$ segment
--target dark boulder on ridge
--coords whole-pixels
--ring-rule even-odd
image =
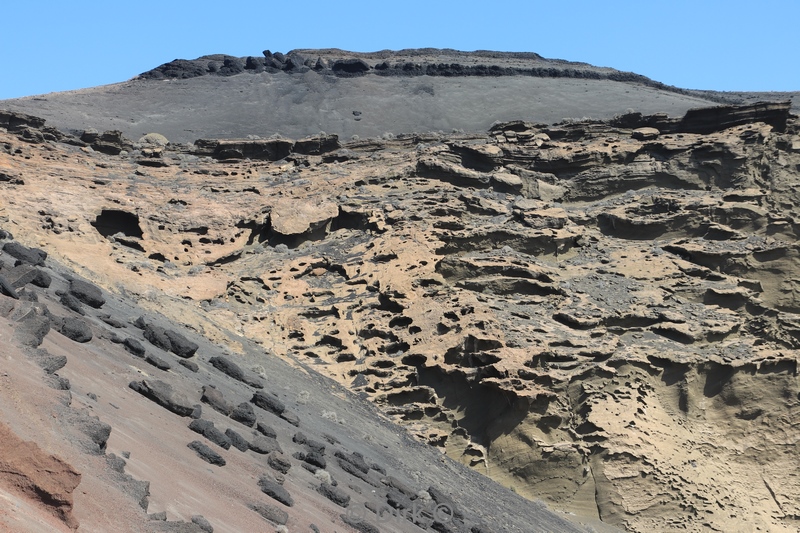
[[[369,71],[370,67],[364,60],[356,58],[347,59],[335,61],[330,69],[335,73],[340,74],[348,74],[353,75],[362,74]]]

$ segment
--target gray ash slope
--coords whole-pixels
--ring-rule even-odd
[[[216,54],[192,60],[173,60],[126,82],[95,88],[1,101],[0,107],[44,117],[50,125],[63,130],[82,130],[88,123],[99,130],[119,130],[134,140],[147,133],[158,132],[174,142],[192,142],[199,138],[232,138],[279,135],[297,138],[325,131],[346,138],[418,132],[463,130],[470,132],[486,131],[495,121],[523,120],[550,123],[567,118],[610,118],[631,109],[647,114],[662,112],[679,117],[691,108],[744,101],[748,95],[690,91],[671,87],[636,74],[580,63],[546,59],[534,53],[466,52],[431,49],[355,53],[335,49],[301,50],[283,54],[266,51],[260,56],[238,57]],[[794,95],[774,94],[759,97],[786,100]]]
[[[443,509],[438,522],[426,515],[415,524],[401,517],[391,521],[392,531],[419,531],[430,527],[443,532],[576,532],[585,530],[548,510],[541,502],[530,502],[410,438],[406,432],[378,415],[376,409],[313,370],[293,368],[240,337],[245,356],[234,356],[197,334],[138,307],[133,301],[106,293],[48,257],[45,251],[19,245],[10,233],[0,230],[0,321],[16,333],[4,352],[9,362],[17,354],[12,346],[41,368],[43,384],[58,391],[58,402],[32,418],[58,417],[63,426],[55,440],[42,437],[44,448],[75,447],[90,455],[106,456],[112,490],[129,494],[129,509],[114,522],[113,531],[205,532],[198,524],[209,523],[219,531],[264,531],[287,522],[293,531],[334,531],[379,531],[375,509],[384,506],[400,513],[417,508]],[[50,505],[47,482],[35,489],[45,507]],[[14,364],[5,362],[3,378],[16,379]],[[3,419],[14,431],[31,421]],[[0,394],[0,408],[12,398]],[[102,475],[82,470],[85,477]]]

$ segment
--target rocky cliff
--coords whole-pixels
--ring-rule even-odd
[[[628,113],[609,120],[574,120],[549,125],[522,121],[500,122],[482,134],[431,133],[346,141],[330,135],[299,139],[210,140],[160,146],[147,139],[131,142],[118,133],[46,139],[38,122],[9,127],[2,144],[3,225],[23,244],[36,246],[112,293],[136,298],[143,308],[189,328],[198,339],[224,347],[231,359],[261,364],[251,347],[337,381],[427,444],[531,500],[542,499],[554,508],[633,531],[794,531],[798,526],[795,421],[800,402],[796,351],[800,337],[797,234],[800,200],[794,184],[800,171],[800,125],[786,102],[691,111],[682,117]]]

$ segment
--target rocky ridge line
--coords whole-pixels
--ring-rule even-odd
[[[177,59],[140,74],[137,80],[184,79],[208,75],[229,76],[245,73],[278,73],[301,74],[311,71],[324,75],[343,77],[362,76],[368,74],[387,77],[441,76],[446,77],[488,77],[521,76],[607,80],[640,84],[662,90],[684,94],[692,92],[655,81],[638,74],[576,62],[554,59],[546,59],[535,53],[495,52],[485,51],[467,52],[432,48],[366,53],[351,52],[335,49],[298,49],[285,53],[263,50],[263,56],[236,57],[223,54],[206,55],[193,60]],[[724,102],[731,101],[722,95],[706,95],[709,99]]]

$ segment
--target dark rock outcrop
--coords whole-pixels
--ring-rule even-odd
[[[86,343],[92,340],[93,334],[91,329],[86,321],[80,318],[74,317],[61,318],[53,318],[52,324],[58,332],[76,342],[82,343]]]
[[[108,130],[97,136],[90,136],[94,138],[88,139],[84,136],[80,139],[90,144],[93,149],[99,152],[110,155],[118,155],[123,151],[131,151],[134,147],[133,142],[125,137],[121,131],[117,130]]]
[[[243,437],[238,433],[229,427],[225,432],[225,436],[229,439],[232,446],[240,451],[245,452],[250,449],[250,443]]]
[[[196,343],[192,342],[180,333],[173,330],[168,329],[164,332],[170,342],[170,346],[169,350],[173,353],[182,358],[190,358],[195,354],[199,347]]]
[[[12,241],[13,242],[8,242],[3,245],[3,251],[16,258],[19,263],[27,264],[35,266],[44,266],[48,254],[44,251],[39,249],[26,247],[16,242]]]
[[[201,139],[194,142],[198,154],[207,154],[219,160],[248,158],[258,160],[277,161],[291,155],[294,144],[292,141],[280,139],[260,140],[240,140],[236,141],[220,140],[207,140]]]
[[[76,297],[69,293],[65,293],[61,295],[60,302],[63,305],[67,308],[79,314],[80,315],[85,316],[86,312],[83,307],[82,303]]]
[[[338,75],[358,75],[370,71],[370,66],[364,61],[357,58],[353,58],[349,59],[339,60],[333,63],[331,70]]]
[[[317,491],[331,501],[342,507],[348,507],[351,497],[342,490],[327,483],[323,483],[318,487]]]
[[[214,387],[209,385],[204,385],[202,391],[201,401],[209,405],[217,411],[227,416],[230,415],[234,408],[234,406],[227,401],[219,390]]]
[[[246,402],[242,402],[230,413],[230,417],[248,427],[253,427],[257,421],[255,413],[251,404]]]
[[[265,476],[262,476],[258,483],[259,488],[266,494],[272,498],[288,507],[292,507],[294,504],[294,500],[286,489],[276,482]]]
[[[295,153],[307,155],[320,155],[337,150],[341,148],[337,135],[333,134],[310,137],[305,139],[297,140],[294,144],[291,150]]]
[[[41,129],[45,124],[45,119],[28,114],[4,110],[0,110],[0,126],[10,132],[17,132],[26,128]]]
[[[138,357],[144,357],[146,351],[144,347],[140,342],[135,339],[131,338],[126,338],[123,342],[125,349],[130,353]]]
[[[289,516],[287,512],[283,510],[265,503],[250,503],[249,507],[267,520],[278,525],[285,525],[288,521]]]
[[[776,132],[785,132],[792,104],[791,100],[784,102],[759,102],[752,104],[735,106],[731,105],[691,109],[681,118],[671,118],[664,114],[646,116],[636,112],[624,114],[613,120],[612,124],[631,129],[652,128],[662,134],[667,133],[683,133],[708,134],[721,131],[732,127],[760,122],[766,123],[773,127]]]
[[[133,381],[129,384],[130,388],[139,393],[170,411],[182,417],[190,417],[194,411],[194,407],[184,395],[175,391],[170,384],[157,380],[147,380]]]
[[[4,295],[8,296],[14,299],[19,299],[16,289],[3,275],[0,275],[0,293]]]
[[[288,458],[281,453],[277,452],[269,453],[268,462],[269,466],[275,470],[284,474],[288,472],[291,467],[291,463]]]
[[[172,346],[171,342],[166,333],[165,329],[157,325],[148,323],[144,328],[143,332],[144,338],[154,346],[165,351],[170,351]]]
[[[341,517],[342,521],[360,533],[380,533],[380,530],[377,526],[358,516],[354,516],[350,514],[342,514]]]
[[[162,65],[141,75],[145,79],[185,79],[195,77],[202,76],[208,73],[208,68],[201,65],[194,61],[188,60],[177,59]]]
[[[100,289],[96,286],[83,280],[74,279],[70,281],[69,293],[76,298],[87,305],[94,308],[101,308],[105,303],[105,299]]]
[[[37,287],[44,288],[49,288],[52,281],[51,276],[45,270],[34,267],[29,264],[24,263],[12,268],[3,269],[3,274],[10,284],[17,289],[23,288],[28,284],[32,284]]]
[[[140,317],[136,320],[135,325],[143,330],[143,334],[146,340],[162,350],[173,353],[182,358],[190,358],[195,354],[199,346],[188,339],[182,334],[173,330],[162,327],[148,320],[144,317]]]
[[[48,316],[40,315],[35,312],[26,315],[19,320],[14,332],[14,334],[21,344],[34,348],[40,346],[44,338],[50,330],[51,326],[51,321]]]
[[[172,367],[170,363],[154,354],[150,353],[144,357],[145,361],[160,370],[166,371],[171,369]]]
[[[250,449],[256,453],[264,455],[274,452],[283,453],[280,445],[276,439],[265,436],[255,436],[250,442]]]
[[[219,454],[202,442],[196,440],[189,443],[187,447],[191,449],[202,459],[210,464],[221,467],[226,465],[225,459]]]
[[[261,391],[257,391],[251,399],[251,402],[260,408],[279,416],[286,410],[285,406],[275,395]]]
[[[97,416],[92,414],[87,409],[70,411],[66,416],[66,421],[76,427],[83,434],[90,440],[82,442],[82,446],[86,452],[96,455],[103,455],[106,449],[108,440],[112,431],[112,427],[108,424],[100,420]]]
[[[209,440],[226,450],[231,447],[231,440],[221,431],[214,426],[213,422],[201,419],[191,421],[188,428],[202,435]]]
[[[217,74],[223,76],[232,76],[241,73],[245,70],[245,65],[243,61],[237,58],[227,58],[223,60],[223,66],[217,70]]]
[[[263,382],[258,378],[245,371],[235,363],[222,356],[216,356],[209,359],[209,363],[215,368],[220,371],[237,380],[247,384],[255,388],[259,389],[263,388]]]

